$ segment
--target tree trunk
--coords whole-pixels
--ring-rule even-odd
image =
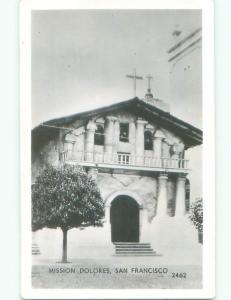
[[[198,242],[201,244],[203,244],[203,231],[199,230],[198,231]]]
[[[62,263],[67,263],[67,231],[69,230],[65,229],[62,229],[63,233],[63,246],[62,259]]]

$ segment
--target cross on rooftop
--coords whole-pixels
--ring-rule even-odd
[[[136,82],[137,78],[139,80],[143,80],[143,77],[141,76],[136,75],[136,69],[134,69],[133,74],[134,75],[126,75],[127,78],[133,79],[134,96],[135,98],[136,96]]]
[[[145,99],[149,101],[151,100],[149,99],[153,99],[153,95],[151,91],[151,81],[153,78],[149,73],[146,77],[148,82],[148,86],[147,91],[145,95]]]
[[[151,81],[153,78],[149,73],[146,77],[148,80],[148,92],[151,92],[151,86],[150,85]]]

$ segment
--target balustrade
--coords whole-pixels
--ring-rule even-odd
[[[159,158],[143,156],[134,155],[121,153],[116,153],[94,152],[88,156],[92,159],[87,159],[83,152],[79,152],[75,153],[75,159],[72,159],[71,155],[68,151],[64,151],[60,153],[60,162],[68,161],[96,163],[111,164],[127,166],[134,166],[152,168],[176,169],[188,169],[188,160],[183,159],[169,158]]]

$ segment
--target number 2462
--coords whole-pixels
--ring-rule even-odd
[[[186,273],[182,273],[174,272],[172,274],[172,278],[186,278],[187,274]]]

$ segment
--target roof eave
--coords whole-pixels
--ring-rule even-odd
[[[65,117],[58,118],[47,121],[34,128],[32,132],[39,130],[40,127],[44,127],[44,125],[66,126],[72,123],[75,119],[79,118],[81,120],[94,117],[98,115],[104,115],[113,110],[129,107],[132,105],[148,114],[150,118],[155,117],[155,121],[161,126],[167,129],[175,131],[186,141],[188,147],[191,147],[202,144],[203,140],[203,134],[201,130],[175,117],[168,112],[162,110],[136,97],[131,99],[113,104],[108,106],[84,112],[70,115]]]

